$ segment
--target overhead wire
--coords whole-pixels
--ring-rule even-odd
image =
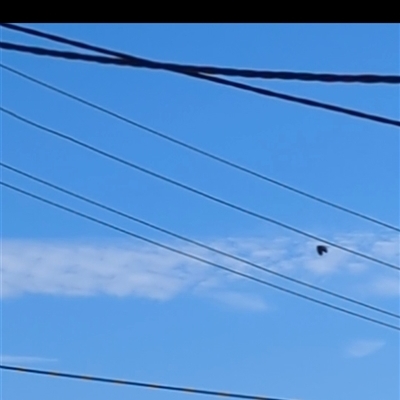
[[[259,213],[214,196],[161,174],[150,170],[139,165],[103,150],[58,131],[46,127],[1,106],[0,111],[28,125],[35,127],[41,131],[49,133],[54,136],[63,139],[104,157],[163,181],[217,203],[258,219],[268,222],[309,238],[326,244],[346,252],[376,263],[386,267],[400,271],[400,267],[394,264],[381,260],[377,258],[349,248],[309,233],[302,230]]]
[[[265,272],[279,277],[286,280],[337,298],[380,313],[400,319],[400,315],[360,301],[353,299],[349,297],[289,276],[243,258],[192,239],[182,235],[178,234],[149,222],[111,207],[65,188],[33,175],[27,172],[0,161],[0,166],[6,169],[33,181],[37,182],[67,195],[73,197],[107,211],[150,228],[157,231],[207,250],[239,262]]]
[[[43,370],[6,365],[0,365],[0,369],[8,371],[54,377],[88,381],[100,383],[113,384],[131,386],[149,389],[161,390],[177,392],[210,396],[214,396],[247,400],[284,400],[284,399],[235,393],[231,392],[226,392],[202,389],[160,384],[135,381],[131,380],[119,379],[85,375],[68,373],[50,370]]]
[[[178,68],[159,67],[158,69],[163,69],[172,72],[208,81],[259,94],[265,96],[275,98],[308,106],[323,109],[356,117],[384,124],[400,127],[400,121],[347,108],[300,97],[277,92],[249,85],[234,81],[224,79],[201,73],[191,72]],[[0,25],[8,29],[14,30],[60,43],[88,50],[122,59],[131,64],[132,67],[136,67],[139,65],[144,66],[144,64],[152,65],[154,62],[124,53],[111,50],[101,47],[92,45],[79,41],[69,39],[56,35],[46,33],[29,28],[7,23],[0,23]]]
[[[400,331],[400,326],[393,325],[385,322],[329,303],[304,294],[272,283],[254,276],[230,268],[187,252],[162,243],[117,226],[100,219],[94,217],[40,196],[16,186],[8,183],[3,180],[0,183],[1,185],[13,191],[34,199],[46,204],[91,221],[142,241],[155,246],[186,257],[191,259],[214,267],[219,269],[253,281],[280,291],[329,308],[352,316],[393,330]]]
[[[38,85],[89,107],[119,120],[153,135],[208,158],[264,181],[275,185],[312,200],[370,222],[395,231],[400,232],[400,228],[364,214],[350,209],[301,190],[260,173],[249,168],[224,158],[180,140],[128,118],[106,108],[75,95],[15,69],[0,63],[0,67],[9,72]]]
[[[313,73],[309,72],[275,71],[235,68],[208,66],[201,66],[173,63],[168,63],[135,57],[138,62],[128,61],[124,59],[105,57],[66,51],[60,51],[32,46],[27,46],[9,42],[1,41],[1,48],[8,50],[13,50],[40,55],[58,56],[70,59],[97,62],[104,64],[112,64],[122,66],[135,66],[140,68],[155,69],[160,69],[170,71],[180,71],[205,74],[208,75],[218,75],[245,78],[252,78],[268,80],[298,81],[305,82],[334,83],[387,84],[400,84],[400,75],[364,74]]]

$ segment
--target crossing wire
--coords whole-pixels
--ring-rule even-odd
[[[32,54],[41,55],[65,56],[65,58],[80,60],[90,61],[123,66],[133,66],[154,69],[159,69],[171,71],[181,71],[211,75],[217,75],[246,78],[252,78],[270,80],[299,81],[308,82],[337,83],[341,83],[384,84],[400,84],[400,75],[366,74],[345,74],[280,71],[271,71],[250,69],[187,65],[174,63],[167,63],[136,57],[137,63],[129,62],[123,59],[88,55],[79,53],[58,51],[31,46],[26,46],[8,42],[2,41],[0,47],[9,50],[15,50],[23,52],[31,52]]]
[[[180,74],[224,85],[269,97],[275,98],[308,106],[323,109],[356,117],[384,124],[400,127],[400,121],[384,117],[342,107],[295,96],[285,94],[229,80],[224,79],[201,73],[187,71],[177,68],[168,68],[159,66],[159,69],[163,69]],[[80,48],[122,59],[134,67],[140,66],[150,65],[154,62],[124,53],[111,50],[101,47],[92,45],[79,41],[67,39],[67,38],[12,24],[6,23],[0,23],[5,28],[21,32],[38,37]],[[47,49],[41,49],[42,52]]]

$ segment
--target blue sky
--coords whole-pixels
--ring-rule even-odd
[[[2,316],[1,331],[3,363],[186,386],[194,386],[275,397],[309,400],[399,398],[399,337],[397,333],[249,282],[153,247],[2,188]],[[399,130],[393,127],[263,97],[168,73],[55,60],[1,51],[1,62],[119,113],[145,125],[249,167],[280,181],[399,226]],[[2,161],[173,231],[236,254],[292,276],[399,313],[399,273],[331,248],[322,259],[316,255],[313,241],[223,207],[78,148],[1,114]],[[153,170],[286,223],[396,264],[399,260],[399,236],[392,232],[287,192],[189,152],[3,71],[1,75],[1,105],[48,127],[59,130]],[[349,73],[399,73],[400,25],[317,25],[297,24],[254,25],[38,24],[36,28],[145,57],[174,62],[279,70]],[[32,400],[55,396],[61,400],[77,397],[98,398],[184,399],[187,395],[62,380],[2,372],[2,398],[15,400],[29,392]],[[252,84],[399,119],[400,99],[397,86],[267,82],[256,80]],[[148,237],[277,283],[343,306],[347,305],[178,241],[72,199],[2,169],[3,180]],[[54,44],[1,29],[2,40],[45,46]]]

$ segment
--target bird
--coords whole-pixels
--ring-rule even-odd
[[[317,253],[321,256],[324,254],[322,253],[327,253],[328,251],[327,247],[323,245],[317,245],[316,248]]]

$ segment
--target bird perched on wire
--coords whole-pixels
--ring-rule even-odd
[[[328,251],[327,246],[322,245],[318,245],[316,248],[318,254],[321,256],[324,254],[322,253],[327,253]]]

